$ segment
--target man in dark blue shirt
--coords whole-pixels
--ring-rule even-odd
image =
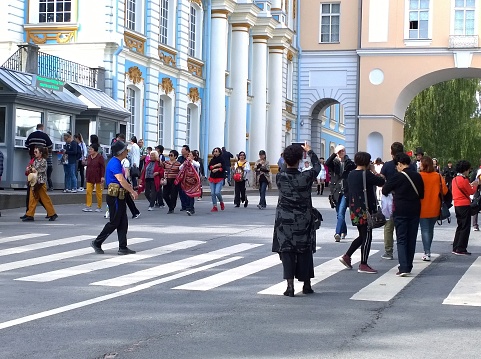
[[[106,169],[105,180],[108,187],[108,192],[106,197],[106,201],[110,212],[110,217],[109,221],[95,240],[90,243],[96,254],[103,254],[104,252],[101,248],[102,244],[113,231],[117,229],[119,245],[118,255],[134,254],[135,252],[127,247],[127,236],[128,222],[126,210],[126,203],[125,196],[132,195],[134,200],[138,198],[138,194],[127,181],[124,176],[121,161],[127,157],[127,145],[118,139],[111,147],[111,152],[114,157],[109,161]]]

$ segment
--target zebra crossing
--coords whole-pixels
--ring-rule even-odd
[[[160,245],[152,238],[137,237],[129,239],[129,245],[142,244],[152,247],[129,256],[105,256],[93,255],[89,242],[94,235],[81,235],[62,238],[51,238],[47,233],[25,233],[8,237],[0,237],[0,256],[4,262],[0,264],[0,276],[19,269],[28,270],[28,275],[11,275],[5,278],[13,283],[51,283],[74,277],[87,276],[95,272],[102,272],[105,279],[98,280],[97,276],[91,276],[86,279],[89,286],[117,289],[121,290],[103,297],[108,299],[116,296],[128,294],[160,284],[183,279],[183,284],[172,286],[171,290],[196,291],[205,292],[227,286],[250,276],[261,276],[263,281],[272,284],[257,292],[260,297],[282,295],[285,288],[285,283],[265,271],[277,266],[281,274],[281,263],[277,254],[270,253],[268,245],[260,243],[247,243],[227,244],[215,250],[207,246],[207,242],[200,240],[187,240]],[[418,253],[415,260],[413,274],[405,278],[396,278],[397,263],[392,262],[392,268],[387,271],[371,276],[372,281],[352,294],[349,300],[362,301],[389,302],[439,257],[433,253],[431,262],[422,262]],[[481,258],[477,258],[468,268],[442,303],[446,305],[481,306],[481,283],[478,279],[481,275]],[[347,270],[339,263],[338,257],[324,261],[315,267],[315,277],[311,281],[314,288],[322,282]],[[107,251],[117,248],[117,242],[107,242],[102,248]],[[352,258],[353,265],[361,260],[358,251]],[[194,274],[201,274],[202,278],[189,281],[188,277]],[[161,256],[167,259],[161,264],[152,264]],[[78,248],[62,251],[65,245],[73,245]],[[51,270],[43,270],[41,264],[50,264]],[[38,255],[37,250],[49,251],[49,254]],[[20,240],[29,240],[35,243],[21,244]],[[376,255],[379,251],[372,249],[370,255]],[[215,275],[209,271],[216,267]],[[123,274],[115,269],[121,267]],[[97,302],[93,298],[88,304]],[[80,259],[86,263],[77,264]],[[21,259],[14,258],[21,254]],[[145,263],[141,266],[136,264]]]

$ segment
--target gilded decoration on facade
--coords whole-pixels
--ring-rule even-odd
[[[124,35],[124,41],[126,45],[126,46],[129,50],[134,51],[141,54],[144,54],[144,49],[145,41],[146,40],[139,37],[129,33],[125,32]]]
[[[74,42],[76,34],[76,29],[63,29],[41,28],[34,29],[27,29],[26,32],[27,41],[38,45],[45,44],[49,41],[54,41],[59,44],[63,44],[67,43]]]
[[[165,93],[165,94],[169,95],[168,94],[173,91],[173,84],[171,79],[169,78],[162,78],[162,82],[161,82],[160,86]]]
[[[202,77],[203,67],[204,66],[202,62],[197,61],[191,58],[190,57],[187,61],[187,66],[188,72],[198,77]]]
[[[286,101],[286,110],[287,112],[292,114],[293,112],[293,103],[289,102]]]
[[[176,52],[165,47],[161,46],[159,46],[158,50],[159,58],[165,65],[173,67],[176,67]]]
[[[198,6],[202,8],[202,1],[200,0],[191,0],[189,1],[198,5]]]
[[[198,102],[200,99],[198,88],[191,87],[189,90],[189,95],[188,95],[191,101],[194,103]]]
[[[294,55],[292,51],[288,50],[287,55],[287,60],[291,62],[292,62]]]
[[[286,123],[286,132],[290,132],[292,128],[292,122],[291,120],[287,120]]]
[[[137,84],[141,82],[143,79],[141,70],[136,66],[134,66],[129,68],[127,74],[130,80],[133,84]]]

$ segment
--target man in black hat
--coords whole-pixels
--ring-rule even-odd
[[[102,244],[113,231],[117,229],[119,245],[118,255],[134,254],[135,252],[127,247],[127,236],[128,222],[126,210],[126,203],[125,196],[132,195],[133,199],[138,199],[138,194],[127,181],[123,175],[121,161],[126,158],[128,152],[126,144],[118,139],[111,147],[111,152],[113,157],[108,163],[106,169],[105,180],[108,187],[108,192],[106,197],[106,201],[110,212],[110,217],[109,221],[95,240],[90,243],[96,254],[103,254],[104,252],[101,248]]]
[[[420,171],[421,160],[424,155],[423,149],[421,147],[417,147],[415,152],[416,160],[416,166],[417,172],[421,172]]]

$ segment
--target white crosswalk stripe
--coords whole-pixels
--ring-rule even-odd
[[[186,249],[205,243],[204,241],[199,241],[189,240],[187,241],[179,242],[140,252],[136,255],[122,256],[105,259],[80,265],[58,270],[15,279],[21,281],[46,282],[73,276],[87,273],[98,270],[109,268],[150,258],[174,252],[174,251],[179,250]]]
[[[451,305],[474,306],[481,306],[481,257],[478,257],[461,278],[445,300],[444,299],[443,304]]]
[[[347,269],[339,262],[339,258],[334,258],[314,268],[315,277],[311,279],[311,285],[314,285],[328,278],[341,271]],[[287,282],[283,281],[277,284],[259,292],[257,294],[278,295],[282,295],[286,287],[286,283]],[[358,250],[351,258],[353,265],[361,260],[360,252]],[[377,250],[370,250],[370,256],[378,252]],[[295,294],[302,292],[298,287]]]
[[[280,264],[279,254],[275,254],[264,258],[260,259],[238,267],[231,269],[225,271],[200,280],[199,280],[173,288],[174,289],[194,290],[201,291],[206,291],[240,279],[276,265]]]
[[[418,275],[432,263],[433,261],[425,262],[420,259],[422,255],[421,253],[415,255],[413,263],[414,268],[410,275],[406,277],[397,277],[396,274],[398,271],[398,266],[394,267],[367,286],[366,286],[356,293],[350,299],[354,300],[377,301],[389,301],[404,288]],[[436,254],[432,254],[430,259],[434,260],[439,256]]]
[[[113,286],[116,287],[124,286],[144,281],[167,274],[187,269],[207,262],[212,261],[234,254],[252,249],[262,245],[260,244],[243,243],[224,248],[203,254],[198,255],[154,267],[111,279],[91,283],[91,285]]]
[[[0,272],[4,272],[16,269],[28,267],[42,264],[54,262],[89,254],[93,254],[93,250],[90,246],[89,242],[85,243],[84,242],[85,248],[77,249],[69,251],[63,252],[22,260],[0,264]],[[147,242],[154,240],[151,238],[129,238],[129,244],[135,244]],[[102,248],[106,251],[113,249],[118,248],[118,242],[111,243],[103,244]]]
[[[48,234],[30,233],[26,234],[25,234],[13,236],[8,237],[0,238],[0,243],[5,243],[27,239],[41,237],[48,236]]]
[[[83,235],[79,235],[74,237],[70,236],[66,238],[44,242],[37,243],[6,249],[0,251],[0,256],[7,256],[7,255],[23,253],[29,251],[37,250],[46,248],[53,247],[65,244],[74,243],[87,239],[92,239],[92,236]]]

